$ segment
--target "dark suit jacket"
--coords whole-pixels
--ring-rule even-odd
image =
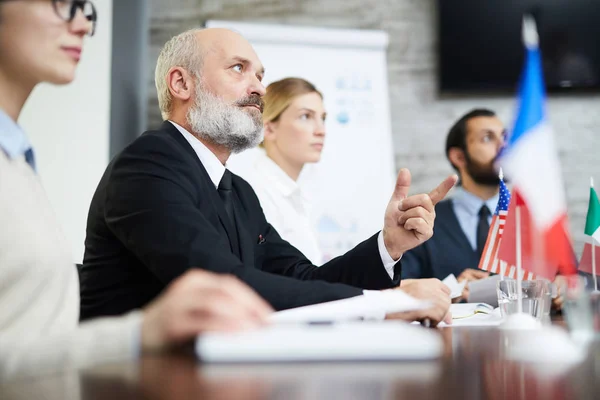
[[[143,306],[156,297],[168,283],[192,267],[234,275],[252,287],[277,310],[362,295],[362,289],[386,289],[399,285],[400,265],[396,265],[395,280],[390,279],[382,264],[375,235],[344,255],[334,259],[319,268],[311,264],[302,253],[286,242],[266,220],[254,191],[246,181],[235,175],[232,182],[239,237],[240,257],[236,256],[229,238],[235,228],[229,223],[224,205],[207,172],[189,143],[171,123],[165,122],[159,130],[146,132],[112,160],[107,168],[93,197],[88,216],[84,263],[81,273],[81,318],[120,314]],[[260,244],[259,235],[264,239]]]
[[[433,235],[431,239],[404,254],[402,258],[402,279],[431,278],[443,279],[451,273],[457,277],[467,268],[478,268],[479,258],[477,254],[472,248],[460,225],[453,208],[451,198],[436,204],[436,216]]]

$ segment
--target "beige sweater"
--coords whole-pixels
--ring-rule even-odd
[[[102,363],[135,357],[139,343],[141,313],[135,312],[120,318],[106,318],[79,325],[79,283],[76,268],[70,258],[69,247],[54,214],[38,177],[23,159],[10,159],[0,150],[0,380],[20,376],[31,376],[66,368],[80,368]]]

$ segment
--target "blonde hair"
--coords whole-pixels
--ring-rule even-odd
[[[322,99],[323,96],[316,88],[313,84],[303,79],[290,77],[271,83],[266,89],[266,93],[264,97],[263,122],[276,122],[296,97],[302,95],[310,93],[317,93]]]
[[[157,91],[159,106],[163,120],[167,120],[170,115],[172,104],[172,98],[167,81],[167,74],[170,68],[177,66],[185,69],[200,80],[200,69],[202,66],[202,49],[196,35],[201,29],[196,28],[184,32],[171,38],[163,47],[158,57],[155,72],[155,83]]]

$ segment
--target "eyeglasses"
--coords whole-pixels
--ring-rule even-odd
[[[97,13],[94,4],[88,0],[52,0],[53,7],[57,15],[66,22],[71,22],[75,17],[79,8],[82,12],[85,18],[92,23],[90,30],[88,33],[89,36],[93,36],[95,32],[97,19]]]
[[[97,13],[94,4],[89,0],[51,0],[53,8],[58,17],[67,22],[72,22],[77,14],[77,10],[80,9],[86,19],[92,23],[91,27],[88,33],[89,36],[93,36],[95,32],[97,19]],[[14,0],[0,0],[0,3],[5,2],[12,1]]]

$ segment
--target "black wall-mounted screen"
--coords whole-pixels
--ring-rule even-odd
[[[537,23],[542,53],[545,82],[549,91],[575,90],[600,91],[600,0],[438,0],[439,85],[442,92],[503,91],[513,91],[516,87],[524,61],[524,49],[521,37],[522,17],[524,13],[532,13]]]

